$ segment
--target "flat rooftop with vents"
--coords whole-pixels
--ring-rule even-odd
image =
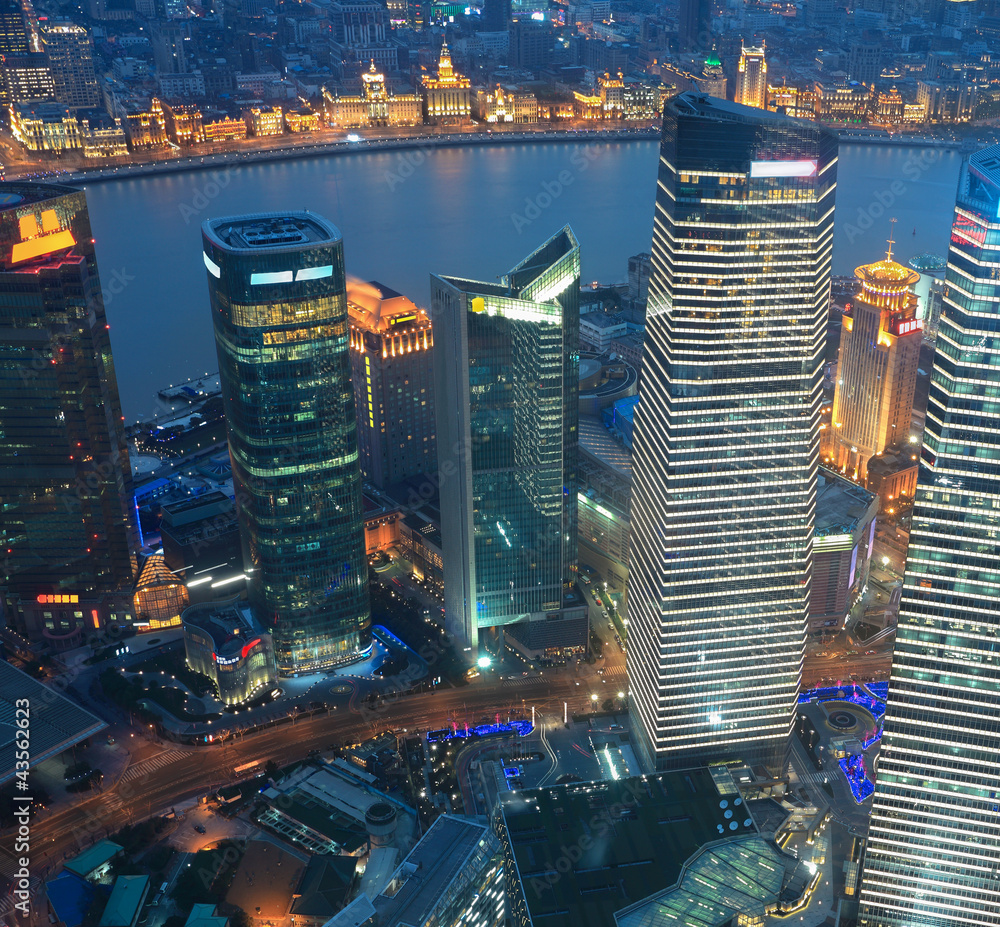
[[[205,230],[216,244],[233,251],[257,251],[265,249],[296,249],[301,247],[339,241],[341,236],[335,226],[316,214],[304,212],[287,213],[266,213],[218,219],[205,223]]]
[[[754,821],[735,788],[719,790],[711,769],[699,768],[617,780],[561,785],[502,795],[494,823],[503,844],[514,924],[566,924],[575,927],[616,927],[615,914],[674,888],[685,872],[685,865],[711,843],[721,847],[739,843],[743,849],[736,855],[750,872],[759,867],[747,856],[758,851],[767,858],[760,867],[771,880],[761,895],[781,884],[781,877],[771,877],[774,860],[782,855],[760,838]]]

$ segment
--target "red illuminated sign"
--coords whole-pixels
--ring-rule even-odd
[[[245,659],[250,651],[253,647],[261,642],[261,638],[258,638],[253,640],[248,643],[242,648],[241,655],[242,658]]]
[[[38,604],[74,604],[79,602],[79,596],[67,594],[42,594],[37,596],[36,600]]]

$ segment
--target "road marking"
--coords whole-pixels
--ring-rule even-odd
[[[145,775],[170,764],[181,758],[186,757],[187,754],[174,750],[170,750],[165,753],[151,759],[143,761],[127,770],[122,777],[122,781],[130,781],[135,778]]]

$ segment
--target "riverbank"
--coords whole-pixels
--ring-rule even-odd
[[[661,134],[658,126],[625,126],[613,128],[577,128],[565,130],[525,129],[516,131],[508,129],[424,133],[417,135],[364,135],[351,133],[350,137],[307,144],[292,144],[258,149],[235,149],[152,160],[138,163],[110,165],[89,170],[80,169],[44,171],[19,172],[14,164],[8,169],[8,179],[52,180],[77,185],[214,168],[356,153],[360,151],[428,150],[460,146],[505,145],[539,142],[556,142],[657,140]],[[992,142],[970,137],[959,139],[924,134],[888,133],[883,130],[839,130],[839,140],[845,144],[934,148],[958,151],[972,151]]]
[[[531,143],[577,143],[591,141],[630,141],[657,140],[661,134],[658,127],[623,128],[612,129],[580,129],[548,132],[532,131],[517,132],[507,131],[380,137],[356,137],[355,141],[331,141],[313,145],[250,151],[231,151],[177,158],[171,160],[103,168],[91,171],[59,172],[48,179],[75,185],[98,183],[104,181],[241,165],[377,151],[411,150],[415,149],[423,151],[460,146],[505,145]]]

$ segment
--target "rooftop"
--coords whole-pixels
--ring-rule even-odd
[[[368,330],[383,332],[391,329],[396,330],[400,326],[428,322],[427,314],[405,296],[376,281],[365,282],[358,280],[349,280],[347,286],[348,308],[352,321]]]
[[[215,914],[215,905],[211,904],[194,904],[185,924],[184,927],[226,927],[229,918]]]
[[[602,330],[623,326],[627,323],[621,317],[609,314],[599,310],[595,310],[584,314],[580,317],[580,322],[585,323]]]
[[[381,895],[374,899],[374,905],[379,917],[379,923],[390,927],[397,924],[404,914],[406,924],[424,924],[430,919],[443,894],[456,878],[475,875],[469,871],[471,859],[484,842],[492,853],[498,849],[490,828],[468,818],[446,814],[437,819],[406,858],[394,876],[394,882],[401,881],[401,885],[393,896]]]
[[[303,873],[291,909],[292,915],[314,917],[329,917],[341,909],[350,895],[355,877],[357,862],[356,858],[348,856],[312,856]]]
[[[204,234],[219,247],[232,251],[295,250],[311,245],[336,243],[342,239],[338,229],[319,215],[307,212],[253,214],[208,220],[203,225]]]
[[[632,471],[631,453],[626,448],[613,439],[599,419],[593,416],[581,415],[579,419],[579,444],[581,449],[625,478],[631,481]]]
[[[242,609],[239,605],[240,600],[238,596],[227,602],[211,602],[190,606],[182,613],[182,623],[199,629],[211,637],[217,653],[224,654],[243,648],[245,642],[249,642],[257,632],[250,620],[249,610]]]
[[[248,845],[236,871],[226,895],[226,902],[245,910],[251,917],[280,918],[288,914],[292,903],[293,893],[306,866],[301,859],[267,840],[251,840]]]
[[[130,927],[135,921],[140,907],[148,891],[149,875],[124,875],[116,878],[111,894],[99,923],[99,927]]]
[[[738,797],[722,798],[709,769],[700,768],[625,779],[563,785],[501,795],[502,812],[532,918],[559,917],[559,923],[582,927],[604,927],[614,923],[614,913],[673,886],[682,873],[685,862],[710,842],[733,836],[756,835],[755,825]],[[571,868],[567,871],[564,847],[578,848]]]
[[[10,209],[34,203],[44,202],[62,196],[78,193],[77,189],[72,187],[47,183],[2,182],[0,186],[0,212]]]
[[[820,466],[819,471],[814,535],[818,538],[840,534],[853,534],[876,498],[875,494],[827,469]]]
[[[31,705],[31,766],[58,755],[78,743],[106,728],[106,724],[53,689],[46,686],[5,661],[0,661],[0,743],[5,759],[0,775],[0,784],[14,778],[15,705],[16,700],[28,699]]]

